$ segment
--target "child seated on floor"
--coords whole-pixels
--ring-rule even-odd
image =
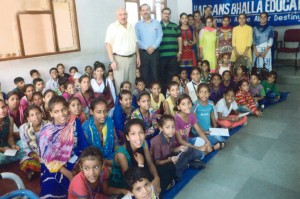
[[[214,104],[216,104],[223,96],[224,91],[222,87],[220,86],[221,84],[222,79],[221,75],[220,75],[217,73],[213,74],[212,73],[211,80],[210,94],[209,99],[213,101]]]
[[[24,113],[25,111],[21,105],[20,107],[20,101],[19,97],[17,93],[13,91],[12,91],[8,93],[6,97],[7,109],[8,115],[12,117],[13,119],[14,124],[19,128],[24,122],[26,118],[24,118]],[[19,133],[15,134],[16,138],[19,138]]]
[[[179,75],[180,77],[180,86],[184,88],[185,90],[186,85],[189,81],[187,69],[185,69],[183,68],[180,73]]]
[[[159,123],[160,134],[151,140],[151,146],[150,151],[157,168],[160,177],[162,172],[170,172],[174,174],[173,177],[174,179],[177,178],[181,179],[183,174],[184,170],[190,167],[197,169],[201,169],[205,167],[201,161],[193,161],[199,159],[199,155],[198,150],[193,148],[182,145],[178,146],[176,143],[175,132],[175,121],[173,116],[169,115],[163,115]]]
[[[49,122],[47,121],[42,120],[42,113],[41,108],[35,105],[30,105],[26,110],[27,123],[24,123],[20,128],[20,134],[22,145],[24,151],[26,156],[23,159],[20,164],[20,168],[23,173],[27,174],[27,177],[30,181],[35,174],[39,175],[40,173],[40,169],[39,152],[38,148],[40,131],[44,125],[45,125]]]
[[[197,93],[198,99],[193,107],[193,113],[195,113],[197,120],[196,120],[198,125],[205,134],[210,142],[212,147],[212,150],[216,150],[221,149],[225,147],[225,140],[223,137],[210,135],[210,131],[209,130],[211,127],[216,128],[217,126],[215,112],[215,110],[213,102],[209,100],[210,92],[209,86],[205,83],[201,83],[198,88]],[[198,134],[197,129],[193,128],[192,133],[197,136]]]
[[[58,96],[56,95],[58,94],[50,89],[49,89],[45,91],[43,97],[44,104],[43,108],[45,112],[45,118],[43,119],[48,120],[52,119],[51,118],[51,117],[48,104],[49,104],[49,102],[54,96]]]
[[[263,87],[260,83],[260,77],[255,73],[253,74],[251,74],[250,79],[249,91],[251,95],[256,102],[263,107],[264,105],[264,99],[266,95],[265,91]]]
[[[58,77],[63,77],[67,78],[67,81],[70,76],[69,74],[65,73],[65,67],[62,63],[58,63],[56,66],[58,73]]]
[[[50,76],[50,80],[47,81],[45,87],[45,89],[50,89],[58,93],[59,88],[58,79],[58,72],[56,68],[51,68],[49,71]]]
[[[37,78],[40,78],[40,74],[38,70],[34,69],[33,69],[31,70],[30,71],[30,75],[33,81],[34,80]]]
[[[185,91],[185,90],[181,85],[180,79],[179,75],[175,74],[174,74],[171,79],[171,81],[174,81],[178,83],[179,87],[179,95],[183,94]],[[167,89],[166,95],[167,99],[169,97],[169,93]]]
[[[15,90],[14,88],[13,90],[19,97],[20,100],[24,95],[24,91],[25,83],[23,78],[21,77],[17,77],[14,79],[14,83],[16,86]]]
[[[75,73],[78,73],[78,70],[76,66],[72,66],[72,68],[71,66],[69,70],[70,78],[69,76],[69,81],[73,82],[74,81],[74,77]]]
[[[135,87],[136,87],[133,92],[133,95],[137,97],[140,92],[145,91],[149,93],[150,93],[150,90],[147,88],[145,88],[145,84],[144,80],[140,77],[138,77],[137,79],[136,77],[135,83]]]
[[[227,71],[232,71],[232,69],[229,55],[225,53],[226,54],[223,54],[221,58],[221,62],[218,65],[216,72],[217,73],[221,75],[224,73],[222,72],[229,70]]]
[[[227,70],[223,72],[222,75],[222,82],[220,86],[224,91],[227,89],[231,88],[233,89],[235,88],[235,84],[233,80],[232,79],[232,73],[229,71]]]
[[[145,129],[144,122],[139,119],[131,119],[126,125],[125,131],[124,131],[126,139],[125,144],[117,148],[114,156],[111,174],[109,178],[109,186],[114,187],[116,192],[120,192],[117,194],[125,194],[125,195],[129,192],[126,190],[127,186],[125,182],[124,174],[129,168],[134,167],[141,167],[145,169],[145,171],[151,173],[150,178],[155,191],[159,194],[161,189],[163,191],[168,185],[168,183],[164,184],[160,183],[160,178],[154,165],[150,154],[147,142],[145,142]]]
[[[191,112],[192,106],[192,102],[190,98],[187,94],[184,94],[178,97],[176,104],[176,108],[175,108],[178,112],[174,117],[175,121],[176,137],[177,142],[177,146],[181,145],[190,147],[196,149],[198,153],[198,158],[203,159],[204,157],[204,153],[212,152],[212,148],[210,142],[207,138],[205,134],[198,124],[197,119],[194,113]],[[199,138],[188,138],[191,130],[193,126],[199,136]],[[201,142],[206,143],[201,146],[199,146],[195,145],[195,143],[196,139],[201,139]]]
[[[126,194],[122,199],[157,199],[159,198],[156,194],[152,185],[149,179],[148,173],[142,168],[136,167],[132,167],[127,170],[124,175],[124,178],[130,193]]]
[[[151,99],[151,107],[156,113],[157,118],[160,118],[162,114],[163,110],[162,109],[163,102],[165,101],[165,97],[164,96],[161,92],[161,87],[159,82],[155,81],[156,82],[152,82],[150,87],[151,95],[150,93]]]
[[[22,159],[24,155],[24,154],[21,148],[22,145],[20,140],[16,143],[15,143],[13,130],[14,122],[12,118],[8,114],[5,102],[2,100],[0,100],[0,125],[1,123],[0,130],[1,139],[0,146],[0,165],[7,164],[12,162],[16,162]],[[18,151],[15,156],[8,156],[4,155],[5,151],[9,149],[13,149]]]
[[[174,108],[176,104],[176,101],[179,95],[179,84],[177,82],[173,81],[171,81],[168,85],[168,91],[170,94],[170,96],[163,102],[164,114],[169,114],[173,116],[175,115]]]
[[[132,113],[135,109],[132,104],[132,95],[130,91],[128,90],[123,89],[119,94],[119,103],[115,105],[114,114],[113,112],[113,117],[115,128],[116,133],[118,140],[119,145],[120,145],[124,144],[125,140],[124,133],[126,123],[131,119],[131,115]]]
[[[40,78],[37,78],[33,80],[33,84],[35,88],[35,92],[36,91],[43,93],[44,89],[44,80]]]
[[[129,81],[125,81],[121,83],[120,88],[120,93],[123,90],[127,90],[131,93],[132,93],[132,87],[130,82]],[[132,95],[132,105],[134,108],[135,110],[138,106],[137,103],[136,96],[131,94]],[[115,106],[117,106],[119,104],[120,100],[119,97],[120,99],[119,94],[116,98]]]
[[[76,116],[79,119],[81,124],[82,124],[88,119],[87,116],[82,110],[81,102],[80,102],[79,98],[75,97],[70,97],[67,102],[68,102],[68,104],[69,110],[71,114]]]
[[[132,119],[135,118],[140,119],[144,122],[146,129],[145,133],[146,137],[145,138],[148,143],[149,146],[150,144],[150,140],[158,134],[159,132],[157,120],[155,112],[150,106],[150,95],[148,92],[144,91],[142,92],[140,92],[137,97],[137,101],[139,108],[135,109],[132,113],[131,117]]]
[[[36,93],[35,91],[32,95],[32,104],[40,108],[42,113],[42,119],[46,119],[46,113],[44,109],[44,107],[43,96],[41,92],[36,91]]]
[[[227,128],[231,129],[236,127],[247,123],[247,116],[239,117],[238,106],[236,102],[235,101],[235,93],[234,89],[231,88],[224,91],[224,98],[223,98],[218,102],[216,106],[216,110],[218,114],[217,124],[223,127],[223,128]],[[231,112],[235,112],[232,115]]]
[[[88,65],[88,66],[85,67],[85,75],[89,76],[92,80],[93,76],[93,71],[92,67]]]
[[[207,60],[203,60],[201,66],[201,83],[207,83],[209,84],[211,79],[210,68],[210,64]]]
[[[185,89],[185,93],[191,97],[193,103],[197,101],[197,89],[201,82],[201,74],[200,70],[196,67],[195,67],[191,69],[191,81],[188,83],[187,84]]]
[[[278,74],[274,71],[272,71],[267,74],[267,79],[263,81],[262,81],[261,85],[262,85],[266,93],[266,105],[270,105],[274,104],[278,102],[281,102],[286,100],[288,95],[288,92],[279,92],[276,85],[277,75]]]
[[[22,109],[25,110],[26,110],[26,108],[30,105],[32,105],[32,95],[34,91],[35,90],[33,85],[31,84],[26,84],[24,88],[25,93],[24,91],[25,96],[22,97],[20,101],[20,106],[22,106]]]
[[[65,90],[63,94],[61,95],[67,100],[75,94],[76,90],[74,84],[71,82],[69,81],[65,83]]]
[[[234,80],[235,84],[239,84],[237,83],[241,80],[247,80],[247,82],[249,82],[249,78],[247,72],[248,70],[246,66],[242,65],[241,65],[239,66],[238,66],[234,72],[235,76],[234,74],[233,82]]]
[[[104,166],[103,156],[99,150],[95,147],[87,147],[82,153],[79,160],[80,171],[72,180],[69,187],[68,194],[68,199],[89,198],[109,199],[110,189],[108,185],[109,172],[108,168]]]
[[[247,80],[243,79],[244,80],[239,81],[238,86],[237,84],[238,90],[236,93],[236,101],[238,105],[238,108],[239,112],[250,112],[258,117],[260,117],[262,116],[262,112],[257,109],[258,105],[259,104],[255,102],[251,95],[249,91],[249,84]]]

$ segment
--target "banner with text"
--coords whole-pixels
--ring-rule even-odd
[[[245,13],[248,17],[247,21],[249,25],[255,25],[259,23],[259,14],[262,12],[267,12],[269,15],[269,21],[271,25],[275,26],[279,26],[300,25],[300,0],[193,0],[193,11],[199,10],[203,15],[204,11],[204,8],[208,6],[212,7],[212,14],[217,20],[218,24],[220,24],[223,15],[230,15],[231,19],[231,25],[237,25],[237,16],[241,13]]]

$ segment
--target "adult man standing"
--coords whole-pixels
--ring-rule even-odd
[[[137,44],[137,40],[135,30],[133,26],[127,22],[128,15],[126,10],[123,8],[118,8],[116,14],[117,21],[109,25],[108,29],[107,29],[105,42],[106,44],[106,48],[110,62],[111,68],[113,69],[117,92],[119,92],[120,86],[123,81],[130,81],[132,85],[134,85],[135,79],[135,73],[136,67],[140,67],[140,58],[138,49]]]
[[[161,43],[159,48],[160,54],[160,65],[159,69],[160,79],[161,85],[162,83],[163,92],[165,92],[167,87],[168,82],[172,79],[172,75],[177,74],[179,73],[178,68],[178,62],[181,58],[182,50],[182,43],[181,32],[178,26],[174,23],[170,22],[170,18],[171,12],[170,8],[165,8],[163,9],[162,10],[162,19],[161,23],[163,34],[162,42]]]
[[[136,23],[135,28],[137,36],[140,56],[141,61],[141,65],[140,69],[141,71],[141,75],[145,82],[148,87],[152,81],[158,81],[158,72],[159,52],[157,49],[161,42],[163,34],[161,26],[159,22],[155,19],[151,19],[150,11],[150,7],[147,3],[140,6],[140,13],[143,19]]]

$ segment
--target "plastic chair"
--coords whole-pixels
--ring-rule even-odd
[[[297,55],[300,51],[300,29],[287,29],[284,34],[284,38],[283,42],[281,41],[278,43],[280,44],[278,48],[277,47],[276,61],[277,63],[278,58],[278,54],[281,53],[295,53],[295,70],[297,70]],[[287,48],[286,43],[298,43],[298,46],[296,47],[288,47]],[[278,38],[278,35],[277,36]]]
[[[7,172],[3,172],[5,173],[0,173],[0,179],[8,179],[13,180],[16,184],[18,188],[18,190],[13,191],[2,196],[0,196],[0,199],[11,199],[20,196],[25,196],[26,198],[33,199],[38,199],[39,197],[31,191],[30,190],[26,190],[24,185],[23,182],[20,177],[13,173]]]

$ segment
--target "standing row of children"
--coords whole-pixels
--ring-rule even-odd
[[[223,71],[222,75],[209,73],[209,62],[204,60],[199,67],[194,67],[191,71],[191,82],[185,69],[178,75],[174,75],[168,86],[166,97],[161,93],[161,85],[157,82],[152,82],[151,86],[147,89],[143,80],[137,76],[134,92],[130,82],[122,82],[119,95],[115,93],[112,71],[105,77],[105,66],[100,62],[95,62],[93,71],[87,66],[85,75],[79,74],[76,67],[71,67],[70,75],[64,72],[64,66],[60,64],[49,70],[51,78],[44,89],[44,83],[36,69],[29,72],[33,78],[33,84],[25,84],[21,77],[15,78],[16,89],[3,96],[5,100],[0,100],[0,139],[0,164],[4,164],[21,159],[20,168],[30,178],[41,173],[40,183],[41,187],[40,198],[54,197],[94,197],[98,194],[129,198],[134,194],[135,198],[139,198],[138,186],[143,186],[146,194],[160,193],[173,187],[176,182],[182,178],[183,171],[189,167],[200,169],[206,167],[201,161],[208,153],[225,147],[225,141],[224,137],[210,135],[209,128],[218,126],[231,129],[247,123],[247,117],[238,117],[239,112],[250,112],[257,116],[262,116],[262,112],[258,109],[258,104],[271,104],[280,100],[280,95],[275,86],[276,72],[268,73],[267,79],[260,84],[259,76],[255,74],[251,75],[249,84],[249,79],[243,66],[238,67],[233,77],[230,69]],[[4,156],[3,153],[9,148],[19,150],[15,157]],[[19,128],[19,133],[13,130],[14,124]],[[72,172],[81,171],[74,177]]]

